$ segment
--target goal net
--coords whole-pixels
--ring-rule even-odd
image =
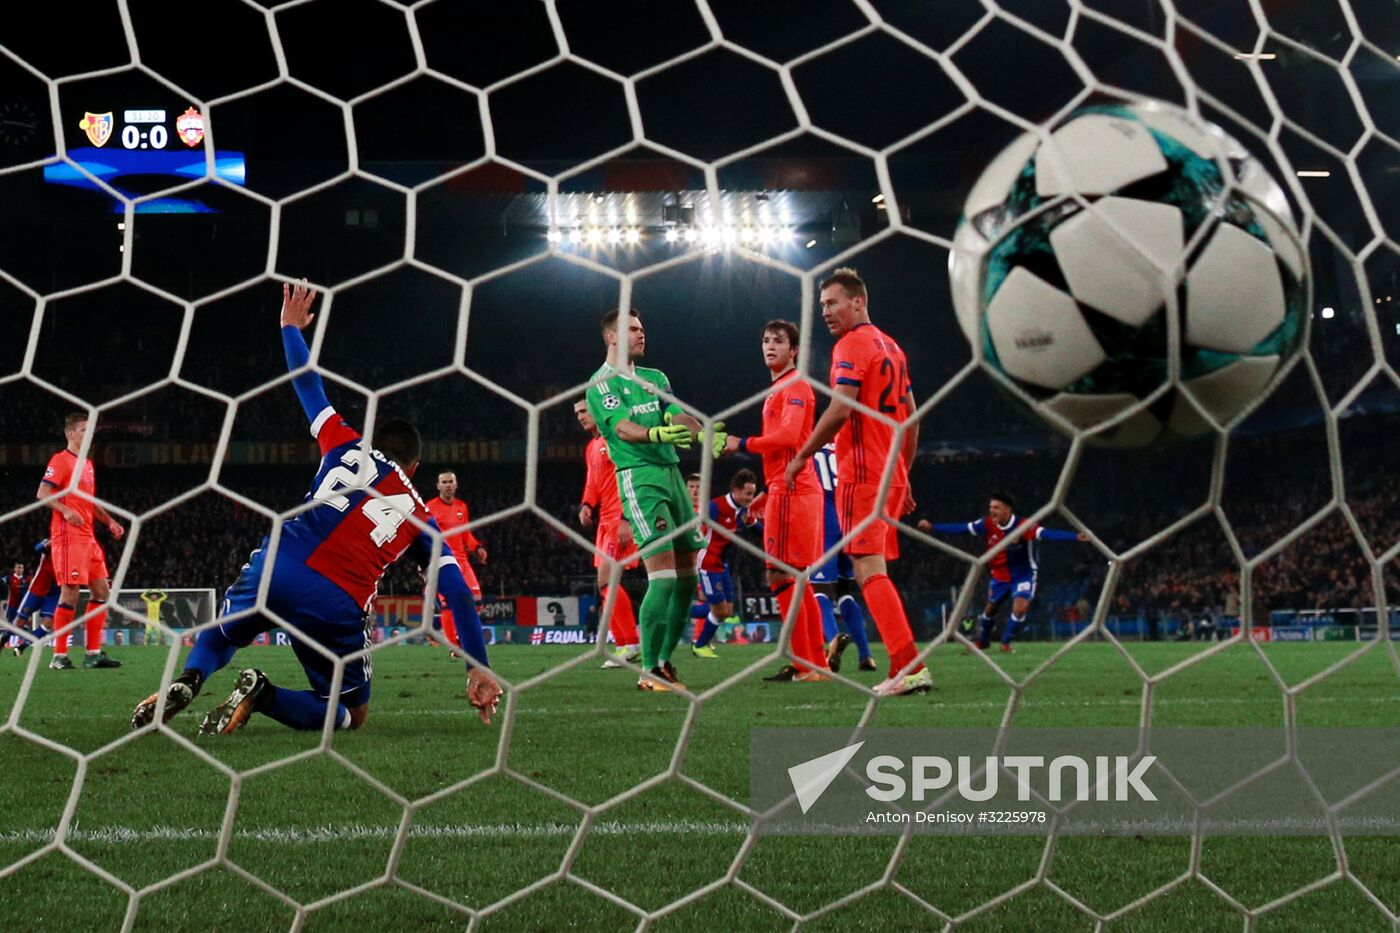
[[[1390,440],[1399,426],[1400,11],[1384,0],[1027,0],[746,2],[221,2],[197,25],[159,3],[113,0],[70,22],[62,4],[0,38],[0,295],[10,338],[0,344],[0,461],[9,480],[0,527],[25,580],[52,516],[33,491],[65,441],[96,468],[96,499],[125,533],[97,532],[113,582],[107,627],[139,646],[155,612],[167,652],[107,651],[123,669],[50,671],[54,637],[1,670],[0,910],[24,926],[49,916],[90,927],[365,925],[626,929],[708,924],[1069,929],[1400,925],[1400,860],[1386,838],[1296,837],[1069,838],[1055,820],[1021,837],[764,836],[755,831],[745,744],[751,727],[1119,727],[1387,727],[1399,726],[1395,611],[1400,492]],[[959,323],[948,262],[969,190],[1000,152],[1027,132],[1040,141],[1078,109],[1156,100],[1223,128],[1280,184],[1308,287],[1300,349],[1238,417],[1218,418],[1198,399],[1198,438],[1138,449],[1098,446],[1101,431],[1031,411],[1033,399]],[[894,403],[862,413],[917,443],[892,579],[934,686],[929,695],[878,698],[886,657],[856,580],[829,592],[833,638],[868,633],[877,674],[854,656],[825,684],[766,683],[793,655],[793,621],[777,619],[762,532],[727,526],[706,504],[744,493],[737,469],[763,467],[693,446],[679,460],[698,480],[699,519],[662,532],[728,543],[743,600],[710,661],[685,649],[723,600],[700,609],[675,656],[690,689],[658,698],[634,690],[635,663],[600,671],[624,589],[641,612],[645,574],[602,559],[603,597],[582,583],[605,542],[579,514],[587,438],[575,411],[606,354],[598,321],[611,308],[636,309],[648,339],[620,352],[671,377],[663,396],[737,437],[759,435],[771,387],[759,335],[774,317],[798,325],[797,367],[824,412],[838,384],[819,283],[850,265],[869,283],[871,319],[905,351],[916,410]],[[130,707],[170,683],[250,553],[302,510],[321,454],[309,436],[273,332],[283,284],[306,278],[320,293],[306,340],[333,404],[358,431],[405,416],[424,434],[418,491],[468,503],[491,662],[507,693],[495,726],[482,728],[462,699],[461,667],[440,650],[398,651],[432,629],[438,572],[392,567],[366,620],[367,649],[332,659],[337,686],[352,663],[376,674],[374,709],[362,730],[292,732],[261,720],[226,741],[197,736],[195,713],[129,732]],[[983,518],[990,496],[1017,500],[1020,517],[1087,538],[1045,542],[1017,642],[1004,604],[984,624],[984,596],[1009,548],[934,528]],[[299,690],[303,672],[292,652],[247,650],[198,699],[213,706],[245,665]],[[1163,330],[1164,393],[1182,380],[1183,326]],[[1167,413],[1147,392],[1108,427]],[[1298,804],[1337,807],[1299,767]],[[65,414],[87,413],[86,435],[61,437]],[[1203,244],[1188,237],[1170,261],[1190,265]],[[882,504],[900,484],[889,463],[877,482]],[[862,529],[826,540],[830,559]],[[1138,350],[1128,330],[1106,356]],[[1051,208],[1088,207],[1078,191]],[[1393,773],[1364,792],[1394,793]],[[1274,779],[1250,771],[1237,791]]]

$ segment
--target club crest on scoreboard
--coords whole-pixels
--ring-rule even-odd
[[[191,106],[177,118],[176,123],[177,136],[189,147],[194,147],[200,144],[204,138],[205,130],[204,116]]]
[[[101,148],[111,138],[114,122],[114,115],[111,111],[100,114],[86,112],[78,127],[84,131],[91,143],[96,147]]]

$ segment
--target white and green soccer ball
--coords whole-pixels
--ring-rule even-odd
[[[1099,442],[1137,446],[1213,430],[1187,394],[1219,425],[1226,426],[1263,393],[1305,340],[1309,295],[1307,262],[1283,190],[1257,160],[1218,127],[1166,103],[1085,107],[1052,128],[1048,145],[1032,133],[1018,138],[992,161],[969,192],[949,260],[953,303],[967,339],[982,350],[984,362],[1032,396],[1037,413],[1062,429],[1050,411],[1077,429],[1092,429],[1149,396],[1171,379],[1170,313],[1176,316],[1179,336],[1179,375],[1169,390],[1144,409],[1095,437]]]

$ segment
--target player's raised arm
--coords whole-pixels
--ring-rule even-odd
[[[1034,534],[1035,540],[1060,541],[1075,541],[1084,542],[1088,540],[1088,536],[1081,532],[1053,529],[1037,526]]]
[[[944,534],[963,534],[980,535],[984,533],[984,521],[980,519],[972,522],[960,523],[933,523],[926,521],[919,521],[918,526],[921,530]]]
[[[301,332],[314,321],[315,315],[310,309],[317,295],[316,291],[308,287],[304,281],[293,286],[283,283],[283,299],[280,320],[284,349],[289,372],[295,373],[292,384],[309,422],[314,426],[325,418],[332,407],[325,393],[322,379],[319,373],[309,368],[310,358],[309,348]]]

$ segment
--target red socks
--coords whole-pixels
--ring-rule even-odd
[[[794,620],[790,642],[796,665],[800,670],[825,672],[829,669],[826,659],[824,642],[822,636],[820,611],[811,588],[809,585],[804,588],[797,615]],[[777,598],[781,616],[786,621],[794,599],[795,583],[788,581],[773,586],[772,590]]]
[[[66,630],[68,625],[72,622],[75,614],[75,607],[59,603],[55,611],[52,621],[53,629],[58,633],[55,638],[53,651],[54,655],[67,655],[70,643],[70,632]]]
[[[86,651],[94,654],[102,649],[102,634],[107,621],[107,612],[106,608],[101,608],[85,621],[85,629]]]
[[[638,645],[640,640],[633,604],[625,588],[618,585],[609,623],[609,629],[617,646],[628,647]],[[601,594],[605,604],[612,587],[602,587]]]
[[[867,579],[861,590],[878,630],[890,656],[890,676],[892,677],[918,656],[910,626],[901,599],[892,582],[886,574],[877,574]],[[914,673],[924,668],[923,663],[917,663],[906,673]]]
[[[456,649],[459,644],[457,631],[453,614],[450,609],[444,608],[441,611],[441,628],[444,639],[448,641],[450,647]]]

